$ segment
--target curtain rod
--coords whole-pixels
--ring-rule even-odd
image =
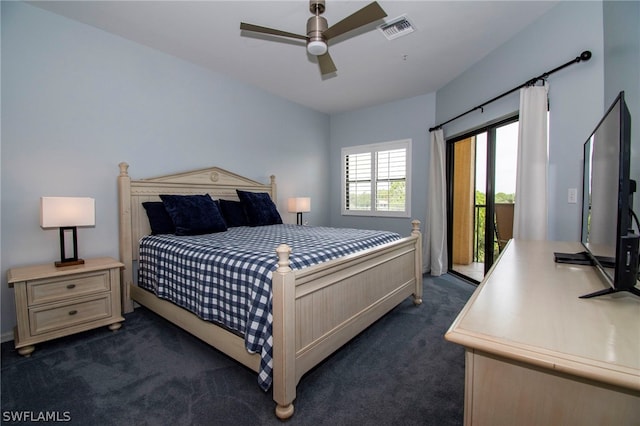
[[[464,116],[478,109],[481,109],[485,106],[526,86],[534,85],[539,80],[545,80],[550,75],[570,65],[583,61],[588,61],[592,55],[590,51],[584,51],[579,56],[564,64],[544,73],[537,77],[531,79],[522,84],[487,101],[459,115],[444,122],[429,129],[430,132],[439,129],[443,126]]]

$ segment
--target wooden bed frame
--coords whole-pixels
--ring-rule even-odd
[[[411,234],[401,240],[317,265],[294,271],[289,266],[290,248],[284,244],[277,247],[278,267],[273,274],[273,398],[277,405],[275,411],[278,418],[287,419],[293,415],[293,402],[296,397],[296,385],[304,374],[412,294],[416,306],[422,302],[422,260],[419,221],[413,221]],[[216,167],[140,180],[132,180],[128,174],[128,163],[119,163],[120,173],[118,177],[120,253],[121,260],[124,264],[122,298],[124,312],[132,312],[134,301],[146,307],[257,372],[261,356],[246,351],[243,338],[236,335],[138,287],[134,278],[134,263],[138,258],[138,243],[141,237],[150,233],[150,226],[142,203],[146,201],[160,201],[159,194],[209,194],[215,199],[237,199],[236,189],[269,193],[273,200],[277,200],[275,176],[267,186]]]

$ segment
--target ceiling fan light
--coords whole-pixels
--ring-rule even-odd
[[[309,41],[307,45],[307,49],[308,53],[315,56],[319,56],[324,55],[327,51],[327,44],[323,41],[317,40],[315,41]]]

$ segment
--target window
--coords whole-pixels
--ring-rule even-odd
[[[342,215],[350,215],[397,217],[410,217],[410,176],[411,140],[405,140],[342,148]]]

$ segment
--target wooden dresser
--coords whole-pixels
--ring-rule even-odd
[[[607,287],[594,267],[555,264],[553,252],[582,252],[579,243],[518,241],[512,240],[447,332],[445,338],[466,347],[465,404],[465,425],[640,425],[640,297],[624,292],[591,299],[578,299],[582,295]]]
[[[120,286],[120,270],[124,265],[114,259],[106,257],[86,260],[84,264],[75,266],[55,267],[53,262],[47,264],[13,268],[8,271],[8,285],[15,288],[15,297],[17,324],[14,334],[15,347],[21,355],[29,356],[35,348],[33,344],[102,326],[108,326],[112,330],[117,330],[124,319],[121,315]]]

